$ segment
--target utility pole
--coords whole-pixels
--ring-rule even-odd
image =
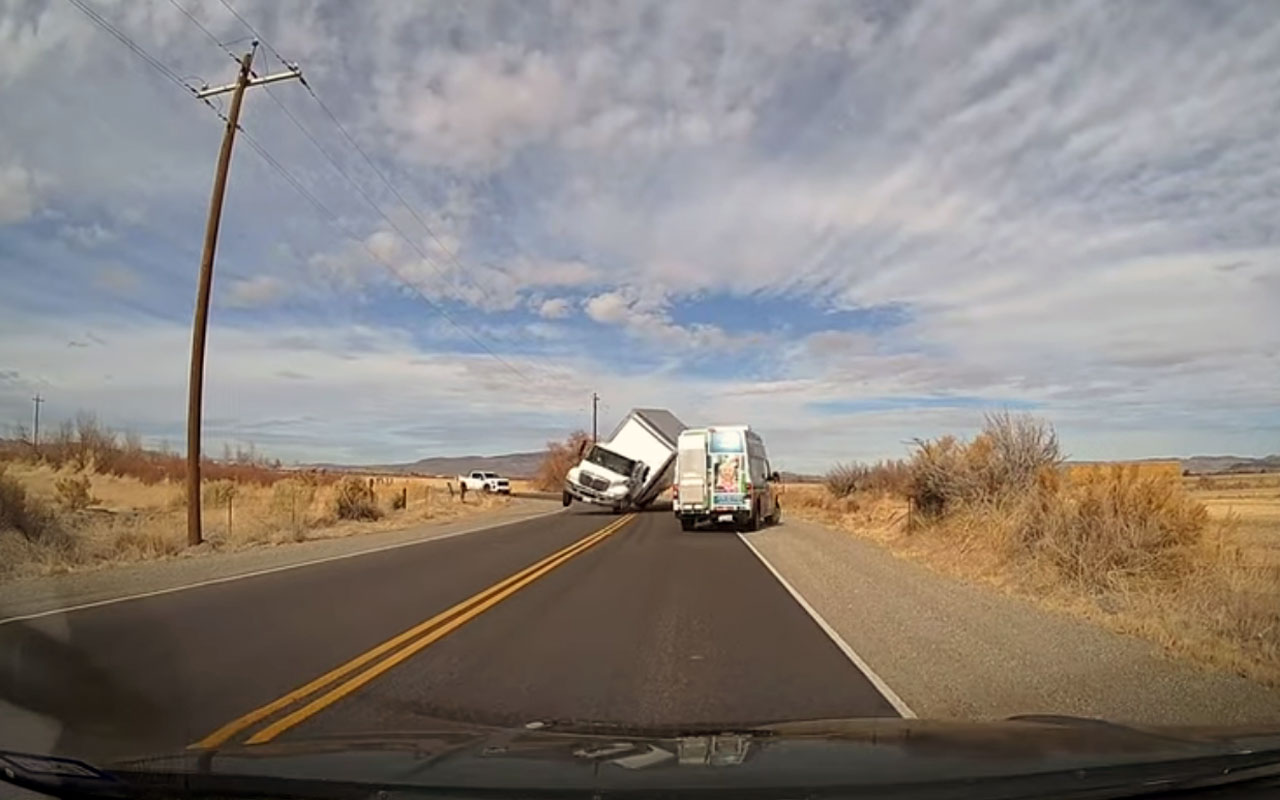
[[[33,436],[32,441],[33,449],[38,455],[39,449],[39,429],[40,405],[46,400],[38,393],[33,397],[34,411]]]
[[[187,545],[198,545],[203,541],[200,500],[201,477],[200,473],[203,378],[208,314],[213,274],[214,257],[231,156],[245,88],[293,78],[300,78],[301,74],[296,65],[285,72],[263,77],[252,76],[251,66],[257,44],[255,40],[250,51],[241,58],[239,73],[235,83],[213,88],[206,87],[195,94],[201,100],[231,91],[232,98],[217,163],[207,222],[194,316],[190,365],[187,425]]]
[[[592,396],[592,439],[593,445],[597,440],[597,430],[598,408],[599,394],[593,391]]]

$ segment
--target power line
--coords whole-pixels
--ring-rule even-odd
[[[234,60],[238,60],[238,56],[230,50],[229,46],[222,42],[213,34],[190,12],[176,0],[169,0],[170,4],[178,10],[189,20],[212,42],[226,53]]]
[[[367,253],[434,310],[486,352],[525,380],[530,378],[500,356],[473,333],[458,323],[443,307],[432,300],[390,263],[379,256],[364,240],[345,229],[337,215],[320,201],[251,136],[240,126],[240,133],[263,159],[323,214],[342,228],[348,237],[358,242]],[[444,274],[425,251],[393,221],[359,183],[345,171],[309,130],[269,88],[265,92],[326,159],[357,191],[382,218],[414,248],[429,266],[443,278]],[[205,32],[218,46],[223,47],[196,19],[187,13],[188,18]],[[169,1],[182,10],[175,0]]]
[[[232,5],[226,0],[220,0],[221,4],[238,20],[244,25],[259,42],[284,66],[289,67],[289,63],[283,59],[277,50],[263,37],[258,32],[244,17],[240,15]]]
[[[444,307],[434,301],[392,264],[383,258],[362,239],[351,232],[342,222],[339,216],[317,198],[286,168],[246,131],[241,126],[240,131],[243,137],[261,158],[319,211],[342,231],[350,239],[358,243],[365,252],[401,283],[460,332],[510,371],[525,380],[530,380],[529,376],[499,355],[471,331],[457,322]]]
[[[354,147],[366,163],[412,216],[424,229],[457,270],[457,277],[453,282],[456,287],[458,279],[466,281],[492,304],[497,305],[491,293],[481,283],[467,279],[467,272],[459,262],[456,256],[444,243],[431,227],[379,169],[370,157],[308,84],[304,78],[300,78],[301,83],[350,144]],[[353,186],[361,196],[387,224],[408,243],[442,280],[449,281],[449,277],[429,254],[390,217],[358,182],[338,164],[337,160],[322,146],[318,140],[281,100],[268,90],[268,94],[289,119],[320,152],[336,171]],[[289,63],[264,39],[259,35],[258,31],[225,0],[219,1],[269,50],[288,68]]]
[[[395,267],[345,226],[338,215],[325,205],[242,127],[238,126],[239,132],[260,157],[323,215],[340,228],[348,238],[358,243],[365,252],[403,285],[486,353],[522,379],[530,380],[529,376],[499,355],[473,332],[457,322],[444,307],[434,301]],[[358,183],[345,171],[307,128],[270,90],[266,90],[269,96],[340,174],[349,182],[386,222],[420,254],[426,263],[442,277],[440,269],[412,238],[399,228]],[[456,257],[442,242],[383,174],[335,116],[304,80],[307,90],[371,168],[461,270]],[[287,68],[294,69],[226,0],[221,3]],[[234,54],[191,14],[175,0],[169,1],[216,45],[234,58]],[[134,44],[132,49],[172,77],[173,72]],[[205,104],[225,122],[228,118],[208,100],[204,99]],[[194,88],[184,84],[175,77],[170,78],[192,92]],[[89,13],[93,13],[81,5],[82,0],[69,0]],[[117,31],[116,36],[127,44],[132,44]],[[487,296],[487,292],[477,284],[472,284]],[[115,31],[103,20],[104,27]]]
[[[136,55],[176,85],[186,90],[194,93],[194,88],[184,83],[179,76],[162,62],[136,43],[81,0],[67,0],[92,21],[127,47]]]
[[[442,241],[435,232],[377,166],[373,160],[341,123],[337,117],[321,99],[304,78],[301,82],[307,91],[347,140],[361,156],[370,168],[435,242],[440,249],[446,254],[459,273],[465,275],[466,271],[456,256]],[[484,288],[478,284],[473,284],[492,302],[492,298]]]

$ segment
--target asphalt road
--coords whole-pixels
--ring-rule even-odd
[[[806,718],[897,715],[889,703],[734,533],[683,532],[668,511],[617,517],[574,507],[570,512],[414,546],[0,626],[0,700],[19,707],[56,741],[31,746],[96,759],[177,751],[193,743],[242,742],[265,735],[277,741],[326,735],[425,729],[440,718],[503,725],[556,721],[607,722],[633,728],[728,725]],[[13,715],[0,729],[11,743],[18,723]]]

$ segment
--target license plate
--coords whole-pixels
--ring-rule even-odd
[[[732,522],[735,517],[731,514],[721,514],[718,518],[718,522]]]

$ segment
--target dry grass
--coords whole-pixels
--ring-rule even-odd
[[[3,486],[16,487],[23,493],[23,514],[40,522],[36,535],[27,535],[0,518],[0,579],[86,569],[108,564],[167,557],[185,550],[185,496],[182,484],[165,481],[150,483],[136,477],[76,472],[69,463],[60,471],[47,464],[8,463]],[[508,498],[471,493],[463,504],[445,479],[409,477],[352,477],[377,514],[376,521],[339,519],[340,486],[327,477],[297,472],[264,484],[223,480],[206,482],[201,496],[207,549],[220,550],[353,535],[402,527],[426,520],[445,520],[506,506]],[[59,485],[67,486],[70,478],[83,486],[93,501],[87,508],[59,509]],[[0,515],[14,506],[0,490]]]
[[[939,572],[988,584],[1103,623],[1114,630],[1146,637],[1174,653],[1280,687],[1280,484],[1262,479],[1242,487],[1228,481],[1183,479],[1180,471],[1158,463],[1058,467],[1056,441],[1046,424],[997,416],[972,442],[949,439],[919,443],[911,464],[916,475],[907,496],[886,492],[856,492],[843,497],[813,486],[787,486],[785,497],[789,512],[878,541],[896,553],[924,562]],[[1012,423],[1022,431],[993,431]],[[1013,464],[1001,463],[1004,452],[1014,455]]]
[[[1091,473],[1104,472],[1120,464],[1142,477],[1157,476],[1177,479],[1182,476],[1182,468],[1180,462],[1173,460],[1164,460],[1160,461],[1106,462],[1075,463],[1066,465],[1065,470],[1067,476],[1073,480],[1087,478]]]

